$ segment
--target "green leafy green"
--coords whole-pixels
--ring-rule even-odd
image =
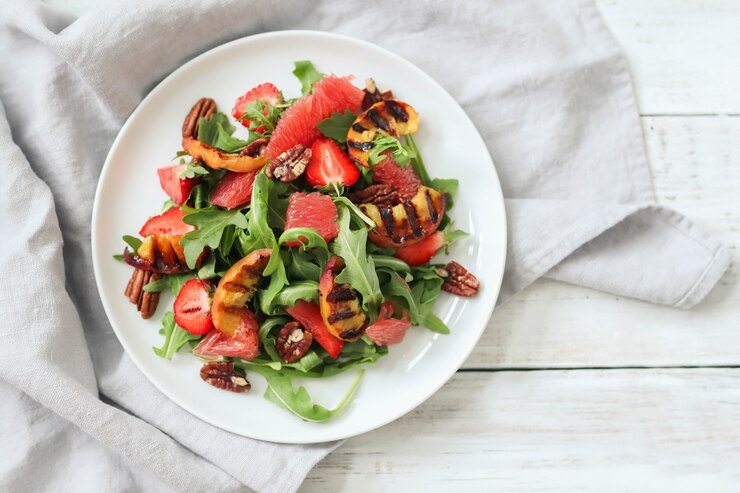
[[[409,133],[405,137],[407,148],[413,155],[412,168],[424,185],[433,187],[419,150],[413,138]]]
[[[345,110],[343,114],[334,111],[331,116],[321,121],[317,124],[317,128],[324,136],[332,139],[341,144],[346,144],[347,136],[349,130],[356,118],[356,115],[349,110]]]
[[[137,251],[140,246],[141,246],[142,242],[142,240],[134,236],[130,235],[124,235],[122,238],[124,242],[128,244],[134,251]]]
[[[371,316],[376,312],[383,300],[373,259],[366,254],[367,234],[367,229],[352,230],[350,226],[350,212],[347,207],[339,206],[339,233],[332,245],[332,252],[343,259],[346,267],[336,278],[336,283],[347,283],[351,285],[362,295],[363,301],[362,305],[365,310],[370,312]]]
[[[259,291],[260,310],[266,314],[271,315],[276,315],[285,307],[294,306],[298,300],[314,301],[318,301],[318,282],[306,280],[304,281],[293,281],[290,285],[282,287],[274,296],[270,296],[269,289]]]
[[[316,70],[311,61],[305,60],[293,62],[295,67],[292,73],[298,78],[301,83],[302,89],[302,94],[305,95],[312,91],[314,84],[320,80],[324,75]]]
[[[258,132],[250,132],[250,135],[254,134],[261,137],[269,137],[275,129],[278,120],[282,114],[284,108],[272,105],[264,101],[257,100],[246,105],[244,109],[244,113],[240,120],[250,120],[249,126],[250,130],[258,129]]]
[[[291,228],[282,233],[278,241],[281,245],[287,242],[296,242],[301,243],[301,249],[314,248],[320,248],[324,250],[328,249],[327,243],[321,235],[313,228]]]
[[[340,412],[350,399],[356,389],[365,370],[360,370],[354,381],[341,401],[332,409],[328,409],[320,405],[313,403],[307,390],[302,386],[295,392],[291,379],[286,374],[268,367],[250,366],[251,369],[263,375],[267,381],[268,387],[264,395],[266,399],[275,403],[304,420],[314,422],[320,422],[328,420]]]
[[[121,254],[114,254],[112,257],[116,260],[118,261],[125,262],[124,260],[124,256]]]
[[[404,261],[394,257],[386,255],[372,254],[371,257],[375,265],[376,269],[380,269],[385,268],[397,272],[401,272],[405,274],[411,272],[410,266]]]
[[[209,172],[207,169],[196,162],[190,162],[184,170],[180,174],[180,178],[195,178],[201,176],[205,176],[209,174]]]
[[[190,268],[194,268],[198,258],[206,247],[213,249],[218,248],[225,230],[228,226],[233,225],[239,228],[248,228],[247,220],[241,210],[222,210],[212,206],[211,207],[197,210],[193,210],[184,216],[183,222],[196,226],[196,230],[186,233],[181,240],[184,250],[187,264]]]
[[[333,197],[334,203],[338,205],[340,204],[346,207],[352,213],[352,218],[357,226],[361,226],[362,222],[366,227],[375,228],[375,222],[365,214],[362,211],[357,205],[350,201],[347,197],[340,196],[338,197]]]
[[[191,272],[176,274],[167,274],[163,275],[162,279],[155,281],[149,283],[143,287],[143,290],[149,292],[160,292],[169,287],[174,296],[175,294],[176,297],[182,287],[187,281],[196,277],[196,273],[191,271]]]
[[[316,251],[312,252],[307,252],[296,249],[291,249],[285,263],[287,272],[290,278],[300,280],[311,280],[318,281],[323,271],[326,262],[326,258],[318,259]]]
[[[153,347],[153,351],[159,356],[166,359],[171,360],[173,355],[181,349],[187,342],[199,340],[201,336],[192,335],[177,325],[174,320],[174,312],[167,312],[163,315],[162,322],[163,327],[161,331],[165,336],[165,340],[161,348]]]
[[[229,121],[228,117],[224,113],[218,112],[211,115],[208,119],[202,118],[199,119],[198,128],[198,139],[225,152],[230,153],[240,152],[249,142],[232,136],[236,128]]]
[[[165,212],[173,208],[178,207],[180,206],[170,199],[167,199],[163,204],[161,211],[161,213]]]
[[[410,147],[401,143],[396,137],[385,135],[380,135],[373,140],[374,146],[369,155],[369,161],[371,165],[377,164],[385,159],[383,152],[390,151],[393,158],[399,165],[406,167],[412,159],[416,160],[417,156],[416,151]]]

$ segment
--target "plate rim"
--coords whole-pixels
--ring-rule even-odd
[[[494,161],[480,132],[458,101],[437,81],[409,60],[374,43],[347,35],[315,30],[278,30],[248,35],[220,44],[201,53],[171,71],[147,93],[128,116],[118,132],[105,158],[97,183],[92,207],[90,240],[93,270],[99,297],[109,323],[122,347],[138,369],[156,389],[186,412],[212,426],[244,437],[273,443],[296,444],[324,443],[354,437],[380,428],[401,418],[424,403],[435,394],[455,375],[473,351],[487,327],[493,314],[501,289],[508,252],[508,223],[503,192]],[[389,414],[387,418],[350,432],[338,433],[324,439],[302,439],[281,440],[258,434],[248,434],[222,423],[217,424],[202,413],[195,411],[164,387],[159,385],[141,363],[138,354],[130,348],[111,317],[112,312],[103,294],[102,268],[100,264],[103,258],[96,245],[100,206],[101,189],[111,168],[111,162],[121,143],[123,137],[137,115],[148,102],[161,91],[169,80],[204,59],[236,45],[258,39],[289,37],[304,36],[323,38],[348,43],[354,43],[380,52],[385,56],[390,57],[406,66],[418,76],[439,87],[447,100],[459,109],[475,130],[475,137],[483,148],[492,168],[495,186],[498,191],[496,198],[503,212],[503,221],[500,228],[501,232],[502,252],[498,262],[498,278],[493,285],[487,285],[486,290],[490,290],[491,298],[485,319],[475,335],[475,341],[446,376],[422,394],[415,404]]]

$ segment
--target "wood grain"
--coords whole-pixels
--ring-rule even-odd
[[[611,31],[628,58],[641,112],[645,114],[740,114],[740,27],[740,3],[734,0],[679,1],[674,0],[596,0],[597,6]]]
[[[740,287],[737,281],[740,234],[740,117],[643,117],[642,122],[659,202],[691,217],[731,248],[735,258],[734,264],[715,289],[703,303],[689,311],[667,308],[551,281],[539,281],[496,311],[480,343],[464,365],[468,368],[511,368],[740,365]]]
[[[312,470],[300,492],[353,491],[395,492],[400,491],[449,492],[531,491],[670,492],[694,491],[735,492],[740,482],[740,433],[736,424],[740,418],[740,370],[634,370],[459,373],[429,401],[405,417],[374,432],[351,439]]]

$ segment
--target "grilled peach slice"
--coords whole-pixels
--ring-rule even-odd
[[[183,248],[180,244],[181,235],[159,234],[147,236],[134,254],[135,255],[131,255],[127,248],[124,252],[124,260],[129,264],[142,270],[164,274],[169,274],[186,272],[192,270],[187,266]]]
[[[347,135],[347,147],[350,158],[357,164],[367,168],[370,152],[374,146],[373,140],[379,135],[387,135],[396,137],[416,132],[418,128],[418,114],[414,108],[403,101],[391,99],[387,99],[374,104],[356,118]]]
[[[182,143],[183,149],[191,155],[194,160],[198,160],[203,162],[213,169],[225,169],[230,171],[242,173],[261,169],[267,161],[267,158],[261,157],[254,157],[240,154],[226,153],[202,141],[189,137],[184,137]]]
[[[366,317],[361,308],[359,297],[355,289],[348,284],[335,283],[335,279],[345,266],[341,257],[335,256],[330,258],[320,279],[319,287],[320,301],[320,312],[325,325],[331,334],[345,341],[353,341],[358,339],[363,333],[366,321]]]
[[[201,98],[194,105],[186,116],[182,128],[182,148],[191,155],[193,159],[204,162],[210,167],[216,169],[224,169],[239,173],[258,170],[266,163],[267,159],[262,157],[230,153],[224,152],[198,139],[198,129],[201,118],[208,120],[217,110],[217,106],[214,100],[210,98]]]
[[[260,249],[252,252],[231,266],[221,279],[214,294],[211,310],[212,320],[215,327],[224,334],[231,337],[244,330],[253,330],[253,324],[249,323],[253,317],[250,310],[245,306],[254,294],[263,272],[270,258],[271,249]]]
[[[378,246],[385,248],[397,248],[417,243],[436,231],[444,214],[446,202],[444,195],[437,190],[421,185],[415,196],[396,205],[378,205],[371,203],[364,203],[359,206],[363,212],[375,222],[376,227],[371,230],[368,235],[369,239]]]

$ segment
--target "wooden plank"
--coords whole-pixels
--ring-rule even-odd
[[[711,0],[698,2],[667,0],[596,0],[597,5],[610,30],[626,54],[637,90],[640,111],[644,114],[675,114],[740,113],[740,21],[740,3],[734,0]]]
[[[616,370],[596,371],[474,372],[458,374],[429,401],[405,417],[374,432],[351,439],[319,464],[310,474],[300,491],[307,493],[333,491],[421,492],[478,491],[610,491],[673,492],[692,491],[735,492],[740,482],[740,433],[736,424],[740,418],[740,370],[703,369],[699,370]]]
[[[739,365],[740,361],[740,288],[737,281],[738,247],[740,243],[740,165],[740,117],[647,117],[642,120],[656,191],[660,203],[686,214],[718,237],[734,251],[735,263],[705,302],[689,311],[662,307],[550,281],[540,281],[496,311],[478,347],[464,365],[469,368],[670,366],[677,365]]]

